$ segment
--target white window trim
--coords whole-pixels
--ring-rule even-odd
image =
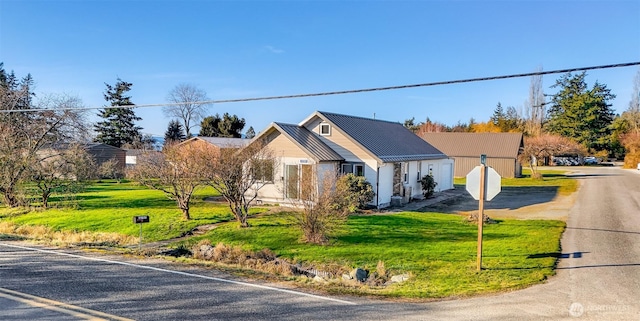
[[[322,136],[330,136],[331,134],[331,127],[329,123],[320,123],[319,128],[319,134]],[[327,129],[327,133],[323,133],[323,127],[325,127],[325,125],[328,130]]]

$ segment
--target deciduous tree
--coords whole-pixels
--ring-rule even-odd
[[[190,220],[190,203],[194,191],[205,183],[205,174],[209,169],[210,162],[218,157],[215,150],[199,144],[169,144],[160,152],[149,151],[137,157],[137,165],[128,171],[128,176],[134,180],[150,188],[162,191],[170,199],[175,201],[185,220]]]
[[[162,109],[167,117],[175,117],[181,121],[187,138],[191,138],[192,136],[191,130],[200,123],[206,113],[209,104],[205,102],[209,100],[205,91],[195,85],[191,84],[182,83],[173,88],[168,94],[167,99],[172,105],[166,106]]]
[[[535,179],[540,179],[541,177],[537,170],[538,162],[545,159],[553,156],[566,155],[584,156],[586,152],[585,147],[566,137],[558,135],[545,134],[533,137],[525,137],[524,148],[519,157],[520,162],[524,164],[529,164],[532,173],[531,177]]]
[[[272,183],[277,160],[272,151],[266,147],[263,141],[255,141],[243,149],[225,148],[221,149],[218,158],[208,162],[206,184],[214,188],[219,194],[225,198],[232,213],[241,227],[249,227],[247,219],[252,203],[257,197],[258,191],[268,184]]]

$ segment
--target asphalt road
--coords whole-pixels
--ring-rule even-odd
[[[0,320],[81,320],[85,319],[126,320],[433,320],[640,320],[640,173],[614,168],[584,168],[575,176],[582,182],[575,204],[569,214],[566,231],[562,240],[562,253],[557,275],[544,284],[514,292],[468,299],[426,303],[404,303],[373,300],[364,298],[325,296],[303,292],[281,285],[239,280],[218,271],[177,266],[160,260],[139,260],[135,258],[108,256],[71,250],[36,248],[17,242],[0,241]]]

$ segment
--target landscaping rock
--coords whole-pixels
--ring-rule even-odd
[[[325,282],[325,279],[321,277],[316,275],[313,279],[314,282],[323,283]]]
[[[402,274],[400,275],[395,275],[391,277],[390,282],[393,283],[401,283],[409,279],[409,275],[407,274]]]
[[[366,281],[368,275],[368,271],[360,268],[358,268],[353,271],[352,270],[351,276],[357,280],[357,281],[362,282]]]
[[[342,279],[346,281],[348,280],[352,280],[354,278],[349,274],[345,274],[347,273],[343,274],[342,275]]]

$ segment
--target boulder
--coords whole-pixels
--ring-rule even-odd
[[[409,275],[407,274],[403,274],[399,275],[395,275],[390,278],[391,283],[401,283],[409,279]]]
[[[351,280],[354,278],[349,274],[345,274],[347,273],[343,274],[342,275],[342,279],[346,281],[347,280]]]
[[[362,282],[366,281],[366,280],[368,276],[368,271],[360,268],[356,268],[358,269],[353,270],[351,274],[351,276],[357,280],[357,281]]]

